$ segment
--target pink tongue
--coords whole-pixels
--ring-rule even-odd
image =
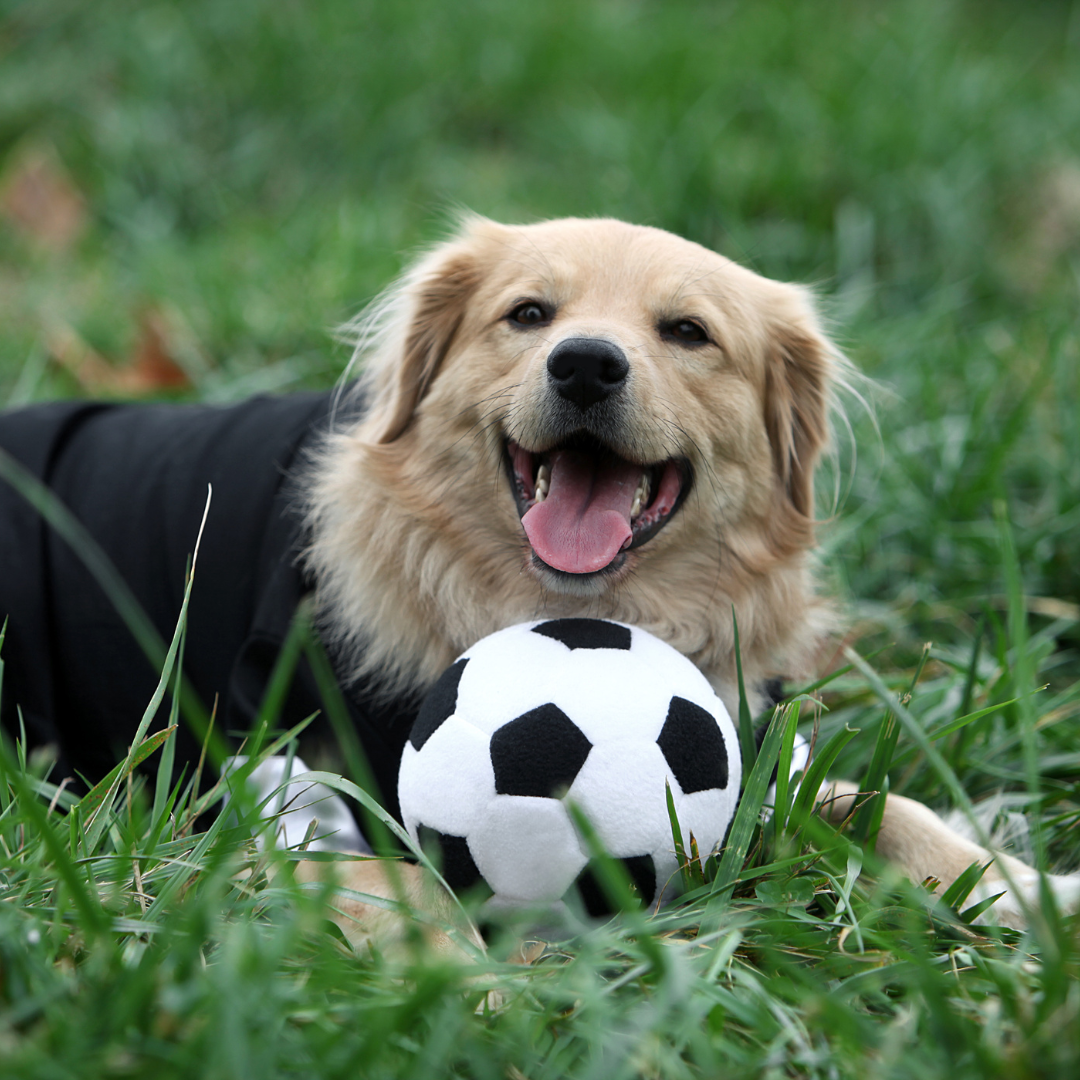
[[[549,491],[544,501],[533,506],[521,519],[532,549],[549,566],[568,573],[590,573],[606,567],[631,540],[630,512],[634,495],[643,471],[641,467],[615,459],[601,463],[586,455],[569,449],[552,453],[549,463],[551,471]]]

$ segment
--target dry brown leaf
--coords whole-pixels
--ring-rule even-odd
[[[158,390],[188,388],[191,384],[186,371],[177,363],[170,348],[170,338],[169,329],[165,320],[157,310],[151,308],[144,311],[139,321],[139,335],[132,360],[123,370],[129,372],[129,384],[133,393],[146,393]]]
[[[54,149],[45,144],[28,144],[13,155],[0,181],[0,213],[17,229],[43,248],[58,253],[69,250],[84,230],[87,219],[86,202],[68,174]]]
[[[139,321],[139,335],[130,359],[119,365],[112,364],[92,347],[68,324],[57,322],[46,332],[46,343],[51,356],[78,381],[86,392],[96,395],[142,396],[165,390],[183,389],[191,385],[187,374],[170,354],[168,329],[160,313],[151,308],[143,313]]]

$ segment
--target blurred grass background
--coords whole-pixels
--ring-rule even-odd
[[[19,401],[84,392],[51,358],[58,323],[113,360],[131,353],[145,311],[162,312],[194,395],[213,400],[334,380],[345,359],[328,332],[386,284],[418,246],[441,236],[458,206],[513,222],[567,214],[612,215],[673,230],[777,277],[817,284],[838,337],[861,369],[892,392],[879,399],[880,440],[857,405],[850,409],[861,453],[853,487],[843,458],[841,524],[826,537],[832,567],[860,599],[894,603],[971,628],[972,601],[1003,590],[987,573],[998,543],[990,503],[1007,498],[1030,592],[1075,602],[1080,586],[1074,537],[1080,524],[1080,439],[1076,327],[1080,230],[1080,17],[1075,4],[922,0],[765,3],[623,0],[518,5],[491,0],[301,4],[282,2],[4,0],[0,7],[0,190],[9,208],[0,220],[0,400]],[[12,190],[42,158],[76,199],[75,224],[53,243],[20,226]]]
[[[1007,807],[1041,819],[1051,863],[1075,868],[1080,818],[1080,544],[1080,4],[1056,0],[835,0],[596,0],[405,2],[0,0],[0,404],[137,390],[223,402],[257,391],[331,385],[347,359],[330,331],[375,294],[462,206],[510,222],[569,214],[612,215],[673,230],[775,277],[814,283],[839,342],[875,384],[876,423],[853,401],[834,470],[840,499],[823,483],[825,574],[846,602],[859,651],[891,646],[874,661],[893,690],[908,691],[924,639],[936,642],[910,707],[928,728],[1048,682],[1049,692],[1002,709],[947,739],[947,760],[974,796],[1004,790]],[[187,905],[170,906],[102,856],[118,929],[111,948],[91,947],[44,847],[25,846],[3,865],[11,905],[0,905],[0,1052],[30,1075],[139,1075],[151,1059],[160,1075],[355,1075],[473,1075],[725,1075],[1066,1076],[1080,1060],[1076,927],[1041,939],[1046,965],[1026,968],[1015,938],[972,945],[961,931],[914,917],[885,885],[843,908],[844,866],[743,898],[745,945],[699,970],[682,952],[662,962],[640,925],[586,942],[559,963],[498,977],[517,1004],[492,1025],[472,1014],[460,975],[423,963],[407,972],[341,959],[298,898],[233,888],[227,852],[186,870]],[[880,701],[855,677],[833,683],[823,734],[861,726],[837,768],[855,777],[867,766],[881,719]],[[903,741],[891,775],[893,786],[941,804],[940,780]],[[118,853],[140,843],[137,803],[103,835]],[[170,363],[144,381],[126,379],[148,335]],[[836,944],[839,925],[871,926],[855,960]],[[3,810],[4,844],[38,827]],[[858,974],[901,958],[874,989]],[[185,846],[178,838],[154,873],[163,876]],[[955,994],[937,983],[944,964],[957,976]]]

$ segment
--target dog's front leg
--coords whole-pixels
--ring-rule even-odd
[[[1015,857],[985,849],[954,832],[936,813],[915,800],[900,795],[888,795],[876,843],[876,852],[902,869],[906,876],[917,883],[933,877],[944,891],[972,863],[992,863],[968,898],[967,903],[973,905],[998,893],[1004,894],[975,921],[1024,929],[1027,924],[1026,910],[1038,910],[1040,893],[1039,874],[1035,869]],[[849,816],[854,808],[859,786],[845,780],[826,783],[821,792],[821,814],[837,825]],[[1080,910],[1080,874],[1046,876],[1060,910],[1070,913]]]
[[[437,953],[463,960],[471,959],[462,941],[467,941],[483,952],[484,945],[476,929],[468,923],[450,895],[420,866],[395,860],[391,867],[386,860],[361,856],[356,861],[331,863],[303,860],[296,864],[295,875],[298,882],[315,882],[331,878],[338,888],[329,900],[334,920],[354,947],[373,945],[382,951],[398,951],[417,927],[428,947]],[[394,902],[387,907],[365,902],[349,893],[360,893]],[[423,917],[414,919],[397,905],[402,905]],[[451,926],[456,934],[447,931]]]

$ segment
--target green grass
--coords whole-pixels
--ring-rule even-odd
[[[1080,352],[1076,330],[1080,252],[1080,5],[841,0],[835,3],[599,2],[325,3],[0,0],[0,190],[34,148],[52,147],[86,202],[87,226],[69,250],[46,251],[0,214],[0,402],[18,403],[81,392],[47,356],[47,329],[61,320],[108,357],[126,356],[146,305],[165,311],[198,399],[332,383],[346,359],[330,335],[463,205],[504,220],[607,213],[676,230],[775,276],[816,283],[839,341],[875,383],[876,425],[855,402],[824,495],[823,572],[851,615],[850,647],[873,659],[822,688],[821,742],[854,727],[833,774],[888,776],[892,788],[947,810],[959,785],[973,800],[1002,792],[1017,851],[1061,870],[1080,864],[1080,569]],[[327,926],[324,896],[291,885],[286,862],[254,852],[249,817],[210,824],[185,812],[185,793],[120,782],[92,823],[42,779],[42,762],[7,760],[0,800],[0,1073],[16,1076],[571,1076],[1046,1077],[1080,1072],[1080,942],[1076,921],[1053,917],[1029,935],[972,928],[840,837],[804,830],[797,802],[787,825],[747,834],[747,865],[714,867],[728,891],[704,891],[655,921],[628,914],[554,950],[528,969],[505,964],[499,939],[481,975],[435,962],[419,948],[394,956],[352,954]],[[1000,708],[936,740],[937,768],[915,738],[992,705]],[[911,695],[894,750],[880,732],[899,695]],[[502,991],[502,1009],[476,1011],[487,986]]]

